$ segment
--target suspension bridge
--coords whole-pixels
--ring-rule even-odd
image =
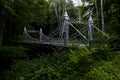
[[[27,30],[26,26],[25,28],[24,26],[24,31],[23,33],[25,34],[23,34],[25,38],[24,42],[29,43],[44,44],[50,45],[61,46],[79,46],[77,47],[84,46],[89,46],[91,41],[92,42],[93,42],[103,38],[104,40],[105,36],[106,38],[110,37],[104,32],[94,25],[94,23],[91,15],[89,16],[89,20],[87,21],[83,21],[79,19],[77,20],[71,20],[68,15],[67,11],[65,11],[63,16],[63,20],[61,21],[63,21],[61,27],[57,27],[53,32],[48,35],[45,35],[42,30],[41,27],[39,31],[31,30]],[[34,33],[38,35],[38,37],[36,38],[33,37],[30,35]],[[73,24],[80,24],[83,26],[79,28],[78,28]],[[103,37],[104,35],[104,38]]]

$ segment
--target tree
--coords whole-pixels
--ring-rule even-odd
[[[119,21],[120,15],[119,16],[120,12],[120,5],[119,7],[120,1],[118,0],[113,0],[115,1],[111,0],[103,0],[103,4],[104,10],[103,11],[104,15],[103,13],[104,17],[105,31],[105,32],[115,35],[113,36],[118,36],[119,38],[120,34],[119,32],[120,30],[120,19]],[[101,21],[101,9],[100,0],[81,0],[84,2],[82,3],[88,2],[90,5],[92,2],[91,8],[93,8],[93,14],[95,25],[96,25],[101,28],[102,24],[101,23],[102,19]],[[85,10],[88,10],[87,6],[83,8],[81,8],[82,13],[83,12],[88,12]],[[89,7],[90,9],[90,6]]]
[[[5,26],[5,22],[6,18],[5,20],[7,14],[6,11],[9,10],[7,11],[12,11],[11,7],[9,6],[9,2],[7,1],[1,0],[0,3],[0,18],[1,16],[0,21],[0,45],[2,45],[3,39],[4,30]]]
[[[119,37],[120,37],[120,32],[119,34],[120,28],[120,19],[119,21],[120,15],[119,16],[120,12],[120,5],[119,7],[120,1],[118,0],[113,0],[115,1],[111,0],[105,0],[104,3],[104,11],[105,15],[104,13],[105,17],[105,23],[107,32],[110,32],[108,33],[113,34]]]
[[[56,15],[53,15],[53,19],[54,17],[53,22],[55,22],[55,24],[57,24],[57,28],[58,26],[60,30],[62,25],[63,20],[63,16],[65,12],[65,9],[67,11],[69,16],[75,17],[76,15],[75,11],[75,7],[73,5],[73,1],[71,0],[49,0],[49,1],[51,5],[52,10],[55,11],[52,13]],[[56,25],[54,26],[56,29]],[[52,27],[53,27],[53,26],[52,25]]]
[[[17,33],[20,32],[22,32],[24,26],[29,25],[29,23],[37,22],[35,23],[37,23],[42,27],[47,23],[46,20],[48,18],[47,16],[49,9],[49,3],[45,0],[1,0],[0,3],[0,18],[1,16],[0,21],[0,45],[2,45],[3,41],[3,35],[7,35],[5,37],[13,36],[18,35]],[[8,34],[10,35],[8,36],[7,34]]]
[[[64,14],[65,6],[65,0],[50,0],[50,4],[51,3],[55,13],[56,17],[56,20],[59,28],[61,26],[63,14]]]

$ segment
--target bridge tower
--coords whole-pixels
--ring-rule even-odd
[[[63,20],[63,24],[61,28],[61,32],[60,30],[61,34],[60,32],[61,37],[61,40],[64,41],[64,44],[66,47],[69,41],[69,20],[70,20],[68,15],[66,10],[63,16],[64,17]]]
[[[88,21],[88,40],[91,41],[93,40],[93,20],[91,16],[91,13]]]

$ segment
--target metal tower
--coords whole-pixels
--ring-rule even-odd
[[[64,42],[65,47],[68,43],[69,39],[69,17],[67,13],[67,11],[65,11],[64,15],[63,18],[64,16],[63,24],[61,30],[61,35],[60,33],[61,37],[61,40],[65,41]]]

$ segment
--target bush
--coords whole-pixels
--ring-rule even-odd
[[[4,58],[8,57],[6,58],[11,58],[24,57],[27,55],[25,54],[27,49],[22,47],[23,46],[1,46],[0,49],[0,57]]]
[[[104,60],[108,61],[114,59],[114,58],[116,54],[116,52],[114,50],[113,52],[111,48],[110,48],[106,45],[104,46],[100,46],[97,48],[95,48],[91,49],[92,53],[91,55],[94,59],[95,60],[99,61]]]
[[[11,66],[13,68],[9,71],[5,72],[5,75],[3,76],[5,80],[17,80],[15,79],[20,80],[22,79],[25,80],[23,79],[28,80],[50,80],[50,79],[54,80],[59,79],[60,71],[61,73],[64,64],[66,60],[66,55],[55,53],[57,54],[52,55],[54,56],[48,55],[44,55],[39,57],[41,58],[30,60],[32,61],[28,60],[18,61],[15,62],[17,63]]]
[[[84,80],[119,80],[120,78],[120,70],[119,66],[114,64],[111,62],[102,62],[98,65],[100,66],[97,66],[91,69],[91,71],[87,73],[84,77]]]
[[[120,69],[119,65],[117,61],[120,60],[120,58],[117,58],[119,54],[112,54],[116,52],[111,52],[111,50],[107,47],[103,47],[95,49],[95,48],[90,49],[86,47],[82,47],[80,48],[75,50],[75,49],[68,51],[62,51],[61,53],[61,50],[57,52],[57,51],[52,55],[43,55],[38,58],[32,60],[28,60],[16,61],[16,64],[15,64],[11,66],[11,70],[4,72],[5,75],[0,79],[4,78],[6,80],[119,80],[120,78]]]

